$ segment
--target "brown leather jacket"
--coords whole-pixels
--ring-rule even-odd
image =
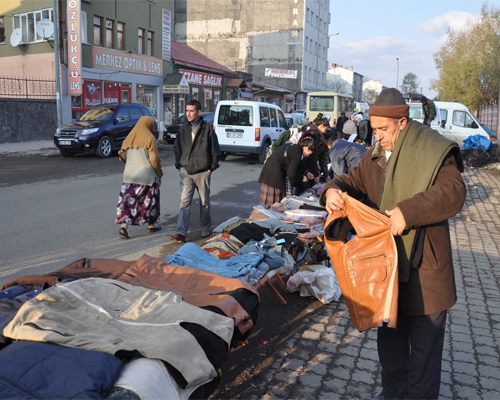
[[[417,240],[409,281],[399,284],[399,309],[407,315],[427,315],[449,309],[456,301],[456,290],[448,220],[460,211],[465,200],[466,188],[454,157],[450,153],[444,160],[433,185],[427,190],[402,201],[397,204],[403,214],[408,228],[421,227],[421,233]],[[381,183],[387,161],[383,150],[379,152],[379,146],[367,151],[357,167],[350,170],[348,174],[339,177],[329,182],[320,196],[320,204],[325,205],[325,192],[330,188],[337,188],[358,199],[366,198],[368,204],[378,210]]]

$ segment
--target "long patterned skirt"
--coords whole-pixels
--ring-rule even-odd
[[[260,188],[259,203],[263,205],[272,205],[276,202],[279,202],[285,197],[285,193],[280,189],[269,186],[265,184],[261,183]]]
[[[151,186],[129,183],[123,183],[121,188],[117,207],[116,224],[120,224],[125,223],[131,225],[140,225],[148,224],[152,225],[160,222],[160,191],[156,178]]]

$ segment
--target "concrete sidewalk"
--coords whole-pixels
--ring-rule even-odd
[[[12,154],[10,155],[19,154],[32,155],[36,154],[53,155],[59,154],[59,151],[52,140],[39,140],[35,141],[20,142],[10,143],[0,143],[0,154]]]

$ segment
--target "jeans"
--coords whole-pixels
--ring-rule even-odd
[[[190,211],[195,188],[198,192],[200,201],[200,225],[202,230],[210,230],[211,226],[210,203],[210,184],[211,172],[209,171],[201,172],[190,176],[182,166],[179,171],[181,192],[180,209],[177,224],[177,228],[176,233],[181,235],[186,236],[188,231],[190,219]]]

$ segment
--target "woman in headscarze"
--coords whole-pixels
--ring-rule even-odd
[[[128,225],[137,225],[141,226],[147,223],[149,232],[155,232],[161,230],[160,226],[154,225],[160,222],[160,187],[162,174],[161,160],[158,154],[156,140],[152,132],[156,124],[152,117],[142,116],[125,139],[119,152],[119,159],[125,163],[122,188],[120,192],[117,209],[116,224],[122,224],[119,233],[121,239],[128,239]]]

